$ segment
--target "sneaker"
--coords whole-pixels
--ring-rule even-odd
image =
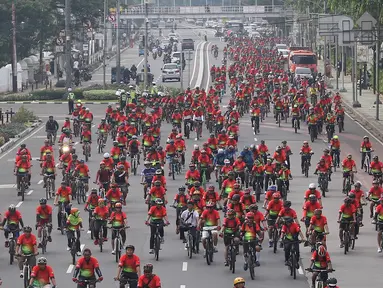
[[[224,263],[225,268],[226,267],[230,265],[229,264],[226,260]]]
[[[83,255],[82,254],[79,250],[77,253],[76,251],[76,255],[79,257]]]
[[[20,278],[23,278],[24,276],[23,271],[20,271]]]
[[[344,246],[343,242],[341,243],[340,244],[340,248],[344,248]]]
[[[116,255],[114,254],[116,253],[114,249],[111,253],[111,254]]]
[[[103,237],[103,242],[107,242],[108,240],[108,238],[106,236],[104,239]]]
[[[48,242],[52,242],[52,240],[51,236],[48,236],[47,240],[48,238]]]
[[[69,251],[72,249],[69,247],[67,247],[66,250]]]
[[[259,261],[255,261],[255,264],[258,268],[260,266],[260,262]]]
[[[154,254],[154,249],[150,249],[149,254]]]
[[[187,240],[185,239],[183,239],[183,243],[187,243]]]
[[[273,241],[269,241],[269,248],[273,247]]]
[[[245,272],[246,270],[247,272],[248,267],[248,263],[245,262],[243,267]]]
[[[7,241],[9,240],[5,241],[5,248],[8,248],[9,246],[9,241]]]
[[[377,251],[378,253],[382,253],[382,249],[379,247]]]
[[[165,241],[163,236],[161,239],[161,244],[164,244]]]
[[[98,245],[99,243],[99,241],[98,240],[94,240],[94,245]]]

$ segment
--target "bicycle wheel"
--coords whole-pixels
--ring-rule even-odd
[[[278,240],[278,232],[277,228],[274,228],[273,235],[273,252],[275,253],[277,252]]]
[[[25,198],[25,180],[23,177],[20,184],[20,191],[22,199],[23,202]]]
[[[137,173],[137,161],[135,157],[136,157],[136,155],[133,159],[133,166],[132,164],[133,168],[133,173],[135,177]]]
[[[160,236],[158,235],[156,235],[155,242],[155,260],[158,261],[159,259],[160,244],[161,244]]]
[[[24,278],[23,276],[23,278],[24,282],[23,280],[24,284],[24,288],[28,288],[29,286],[29,282],[30,278],[29,275],[30,270],[29,272],[29,266],[27,265],[25,265],[23,269]]]
[[[83,203],[86,203],[87,198],[86,200],[86,194],[84,189],[83,187],[81,194],[81,199]]]
[[[174,160],[173,158],[171,165],[171,169],[172,179],[175,180],[175,167]]]
[[[304,173],[306,178],[308,178],[309,174],[308,176],[309,172],[309,165],[307,159],[304,164]]]
[[[75,265],[76,263],[76,251],[77,253],[76,249],[77,251],[76,243],[75,239],[72,239],[73,243],[72,244],[71,251],[72,261],[72,265]]]
[[[47,237],[47,233],[45,227],[42,232],[43,232],[42,241],[41,243],[42,247],[42,254],[45,254],[46,253]]]
[[[12,265],[14,261],[15,249],[15,243],[12,239],[9,243],[9,248],[10,260],[9,264],[10,262],[10,265]]]
[[[119,256],[120,250],[120,242],[117,236],[115,239],[115,259],[116,263],[118,263],[120,258]],[[115,232],[118,233],[119,233],[119,231]]]
[[[211,247],[212,245],[211,241],[208,240],[206,246],[205,253],[205,257],[208,265],[212,264],[211,263],[210,258],[210,250],[213,248]]]
[[[344,232],[344,254],[348,254],[347,253],[349,250],[349,239],[348,232]]]
[[[236,250],[234,246],[231,246],[230,257],[230,268],[233,274],[235,273],[235,269],[236,257]]]
[[[253,258],[254,256],[252,251],[249,251],[248,264],[248,266],[251,278],[253,281],[255,278],[255,267],[254,258]]]
[[[296,279],[296,273],[297,261],[295,251],[293,254],[292,252],[291,259],[291,276],[293,276],[293,279]]]
[[[81,186],[81,188],[80,186],[77,192],[77,198],[76,196],[78,204],[81,204],[81,196],[83,192],[84,187]]]
[[[101,227],[100,229],[99,236],[100,234],[99,239],[99,244],[100,252],[103,252],[103,240],[104,242],[103,237],[103,232],[102,234],[103,227]]]
[[[188,240],[187,238],[188,247],[187,251],[189,259],[192,259],[193,249],[193,238],[191,234],[192,233],[188,233]]]
[[[48,200],[50,199],[49,195],[50,197],[50,189],[51,189],[50,187],[51,183],[49,179],[47,179],[46,187],[45,192],[46,195],[46,199]]]

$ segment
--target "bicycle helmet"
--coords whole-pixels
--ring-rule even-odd
[[[311,190],[315,190],[316,188],[316,184],[314,183],[310,183],[309,186],[310,191]]]
[[[324,257],[326,254],[326,248],[322,245],[321,245],[317,248],[317,252],[320,257]]]
[[[162,175],[162,170],[161,169],[157,169],[155,173],[157,175]]]
[[[47,204],[47,199],[45,198],[41,198],[39,201],[40,205],[43,205]]]
[[[158,197],[155,201],[155,204],[158,205],[163,205],[163,200],[159,198]]]
[[[187,189],[183,186],[181,186],[177,189],[180,191],[184,191]]]
[[[239,277],[238,277],[234,279],[234,285],[245,283],[245,280],[243,278]]]
[[[105,204],[105,203],[104,199],[100,198],[99,200],[98,198],[98,204],[99,206]]]
[[[126,248],[127,249],[125,250],[132,249],[134,253],[135,249],[135,246],[133,245],[127,245]]]
[[[336,287],[337,283],[337,279],[335,278],[329,278],[327,281],[328,288],[329,287]]]
[[[96,188],[92,188],[91,193],[92,194],[97,194],[97,192],[98,192]]]
[[[357,181],[354,185],[354,187],[359,187],[360,189],[361,185],[362,187],[361,182]]]
[[[286,208],[290,208],[292,203],[291,202],[291,201],[286,200],[283,204],[284,207]]]
[[[148,263],[144,265],[143,269],[144,273],[152,273],[153,269],[153,265],[150,263]]]
[[[278,192],[272,194],[273,199],[280,199],[281,198],[281,194]]]
[[[115,208],[122,208],[122,204],[120,203],[116,203],[115,206]]]
[[[240,195],[238,194],[236,194],[232,196],[232,200],[235,201],[239,201],[240,199]]]
[[[37,263],[38,265],[43,264],[41,265],[46,265],[47,263],[47,259],[44,257],[40,257],[39,259],[38,257]]]
[[[246,214],[246,218],[249,219],[254,219],[254,213],[253,212],[249,212],[247,213]]]
[[[16,206],[13,204],[11,204],[8,209],[9,212],[15,212],[16,210]]]
[[[110,154],[108,153],[104,153],[103,157],[105,158],[109,158],[110,156]]]
[[[30,226],[26,226],[23,228],[23,232],[26,233],[31,233],[32,232],[32,228]]]
[[[227,215],[234,215],[237,213],[232,209],[228,209],[227,211]]]

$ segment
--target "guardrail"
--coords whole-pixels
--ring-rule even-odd
[[[274,13],[276,14],[285,11],[284,6],[277,6],[272,6],[184,6],[152,7],[148,7],[148,14],[155,14],[162,15],[160,14],[172,15],[172,14],[176,15],[183,14],[187,15],[196,14],[222,14],[226,13],[241,14],[251,14]],[[145,7],[135,7],[128,9],[121,9],[121,14],[126,14],[131,15],[135,14],[145,15]]]

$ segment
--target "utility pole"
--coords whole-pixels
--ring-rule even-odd
[[[184,55],[183,57],[184,53],[182,49],[181,50],[180,65],[180,77],[181,75],[180,79],[181,77],[180,82],[180,87],[182,92],[184,91],[183,82],[183,64],[185,60],[184,59]]]
[[[148,14],[148,0],[145,0],[144,4],[145,6],[145,26],[144,53],[144,90],[148,89],[148,54],[147,56],[148,50],[148,27],[149,23]]]
[[[120,84],[121,80],[121,68],[120,49],[120,0],[117,0],[116,7],[116,42],[117,48],[116,53],[116,83],[119,84]]]
[[[16,0],[12,1],[12,81],[13,91],[15,94],[18,90],[17,79],[17,62],[16,43],[16,16],[15,1]]]
[[[65,40],[66,38],[65,45],[65,49],[66,63],[65,67],[66,77],[66,88],[70,88],[72,85],[72,76],[71,55],[71,33],[70,29],[71,13],[71,0],[65,0]]]
[[[107,31],[106,26],[107,18],[107,14],[108,0],[104,0],[104,19],[103,23],[104,27],[103,36],[103,87],[105,91],[106,89],[106,58],[107,40]]]
[[[379,108],[380,106],[380,82],[380,68],[379,66],[380,58],[381,40],[380,42],[381,26],[381,13],[382,5],[381,1],[378,1],[378,17],[377,26],[378,24],[377,31],[376,52],[376,120],[379,120],[380,112]]]

